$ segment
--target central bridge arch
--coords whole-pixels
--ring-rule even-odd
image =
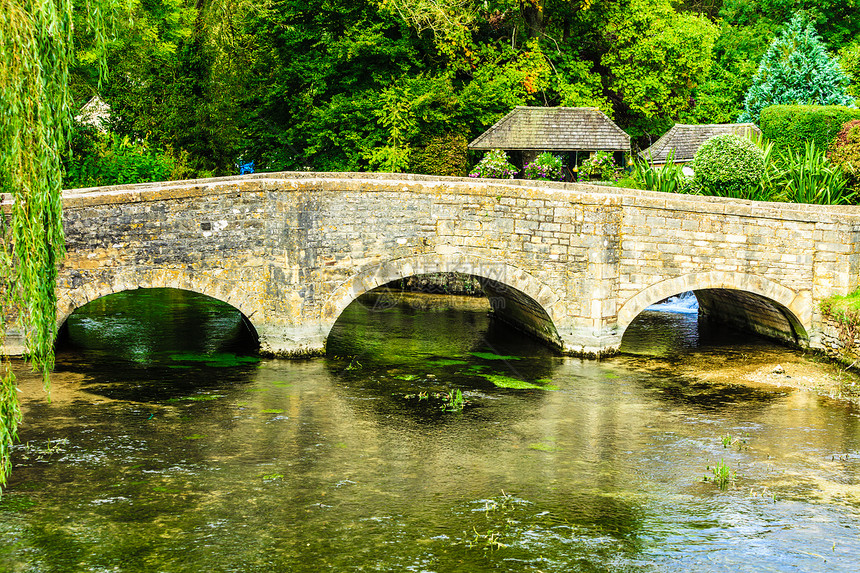
[[[752,274],[713,271],[689,274],[659,282],[633,296],[620,308],[618,316],[618,328],[621,335],[636,317],[650,305],[682,292],[693,291],[699,300],[701,312],[710,318],[744,328],[774,338],[804,346],[808,345],[813,311],[809,298],[771,280]]]
[[[553,290],[529,273],[506,262],[460,254],[450,254],[446,255],[433,253],[400,258],[369,266],[354,275],[335,290],[325,304],[320,321],[325,339],[340,315],[353,301],[363,294],[388,283],[413,276],[434,273],[454,272],[479,277],[489,298],[494,315],[501,320],[542,340],[558,350],[563,349],[563,342],[556,327],[557,314],[561,308],[562,299]]]

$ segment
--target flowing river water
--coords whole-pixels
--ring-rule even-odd
[[[819,368],[794,351],[743,335],[700,328],[695,314],[645,311],[625,335],[622,355],[600,361],[561,357],[489,318],[486,300],[386,292],[368,294],[346,310],[331,334],[327,358],[295,361],[255,359],[240,315],[217,302],[182,291],[156,290],[117,294],[95,301],[71,316],[52,379],[51,401],[46,400],[38,378],[19,367],[23,416],[12,476],[0,502],[0,572],[231,572],[402,571],[426,572],[719,571],[858,571],[860,550],[860,408],[807,390],[739,382],[743,372],[781,364],[785,370]]]

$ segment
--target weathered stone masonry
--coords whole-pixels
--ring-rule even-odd
[[[649,304],[680,292],[696,290],[706,315],[803,345],[822,346],[818,300],[833,294],[846,294],[858,286],[860,219],[856,209],[747,202],[580,185],[369,174],[274,173],[230,178],[69,191],[64,200],[68,255],[60,272],[58,325],[77,308],[105,294],[143,287],[173,287],[204,293],[237,307],[255,327],[264,352],[283,356],[320,352],[339,313],[361,293],[403,277],[434,272],[456,271],[488,279],[487,289],[499,317],[544,339],[568,354],[601,354],[615,351],[628,324]]]

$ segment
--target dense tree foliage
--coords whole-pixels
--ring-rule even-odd
[[[648,146],[675,122],[718,123],[737,119],[763,54],[795,14],[802,12],[818,29],[828,51],[841,57],[849,74],[860,74],[860,43],[851,43],[858,35],[857,0],[266,0],[128,0],[108,47],[109,78],[99,89],[90,38],[80,32],[76,38],[80,64],[73,73],[73,92],[80,104],[96,92],[112,106],[112,130],[170,155],[199,175],[234,173],[237,163],[253,160],[259,170],[363,170],[457,172],[452,166],[434,165],[427,146],[454,138],[472,139],[517,105],[598,106],[632,135],[639,146]]]
[[[198,175],[234,173],[237,163],[253,160],[259,170],[363,170],[455,172],[460,168],[434,164],[427,147],[454,138],[472,139],[517,105],[599,106],[645,147],[676,122],[717,123],[734,121],[744,110],[744,99],[769,45],[799,12],[815,25],[831,55],[839,55],[848,74],[860,75],[860,19],[855,18],[859,0],[272,0],[127,0],[118,16],[108,51],[109,76],[99,88],[92,39],[76,31],[79,63],[72,76],[73,93],[80,104],[97,92],[112,108],[112,131],[165,153]]]

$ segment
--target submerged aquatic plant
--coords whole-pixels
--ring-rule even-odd
[[[493,374],[479,373],[480,376],[491,382],[498,388],[515,389],[529,389],[552,390],[558,390],[557,386],[550,384],[541,385],[525,381],[520,379],[498,374]],[[545,380],[535,381],[544,383]]]
[[[463,410],[466,404],[465,400],[460,389],[455,389],[447,392],[444,399],[443,408],[442,406],[443,411],[455,412],[459,412]]]
[[[719,463],[712,467],[707,465],[706,470],[711,472],[712,476],[705,475],[702,480],[704,482],[711,482],[717,484],[722,492],[728,489],[730,485],[734,484],[736,477],[736,473],[721,459]]]
[[[477,528],[473,526],[474,539],[469,541],[468,546],[470,548],[480,548],[486,551],[492,551],[507,547],[508,546],[500,541],[501,533],[494,530],[489,530],[485,533],[478,532]]]
[[[721,435],[721,441],[724,448],[726,449],[732,446],[736,446],[739,451],[745,447],[747,443],[747,438],[749,437],[749,433],[745,433],[740,437],[734,437],[730,434]]]

